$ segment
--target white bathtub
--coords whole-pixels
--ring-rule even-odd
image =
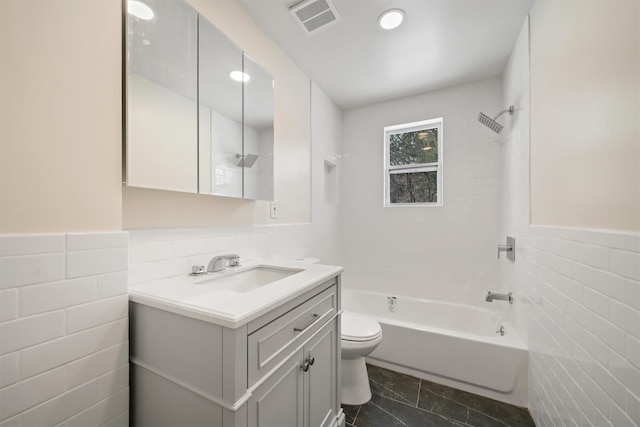
[[[397,295],[342,289],[342,309],[373,317],[382,325],[383,339],[380,345],[367,359],[370,363],[519,406],[527,406],[528,348],[511,324],[489,310],[468,305],[410,298]],[[395,309],[389,309],[388,299],[391,295],[396,297]],[[504,326],[504,336],[495,333]],[[500,300],[492,304],[505,304]]]

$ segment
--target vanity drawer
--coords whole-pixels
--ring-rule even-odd
[[[272,369],[336,314],[337,306],[336,286],[333,285],[294,308],[252,333],[248,337],[248,386],[252,385]]]

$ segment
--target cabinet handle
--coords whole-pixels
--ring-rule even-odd
[[[300,332],[303,331],[313,324],[317,319],[319,316],[319,315],[314,313],[312,319],[307,323],[301,327],[299,326],[294,327],[294,331],[296,332]]]
[[[301,367],[304,372],[307,372],[309,370],[310,366],[310,364],[308,360],[305,360],[305,361]]]
[[[308,365],[313,365],[315,362],[315,358],[313,356],[309,356],[307,359],[307,362],[310,364]]]

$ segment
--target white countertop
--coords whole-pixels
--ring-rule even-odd
[[[227,268],[224,272],[209,273],[202,276],[190,276],[186,274],[129,286],[129,299],[134,302],[147,305],[230,328],[237,328],[302,294],[317,285],[343,272],[343,267],[318,264],[309,264],[293,261],[258,260],[244,263],[240,266]],[[216,279],[249,270],[258,266],[300,270],[294,274],[246,292],[237,292],[229,290],[216,289]]]

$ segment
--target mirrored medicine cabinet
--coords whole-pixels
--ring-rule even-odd
[[[148,0],[141,2],[129,0],[126,7],[126,72],[125,181],[128,186],[260,200],[273,200],[274,90],[273,76],[252,60],[209,21],[184,1]]]

